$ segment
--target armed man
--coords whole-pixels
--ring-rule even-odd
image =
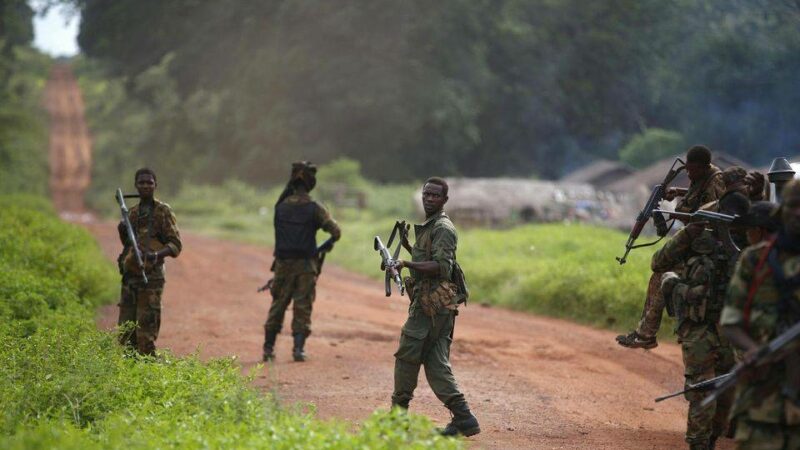
[[[722,171],[711,163],[711,151],[706,147],[699,144],[688,149],[686,157],[686,169],[690,184],[687,191],[671,187],[666,193],[665,200],[672,201],[679,195],[683,195],[675,208],[676,212],[692,213],[698,210],[701,206],[719,199],[724,193],[726,189],[722,178]],[[651,276],[648,286],[646,297],[641,319],[636,330],[626,335],[619,335],[616,339],[619,344],[625,347],[651,349],[658,345],[656,335],[660,327],[664,306],[664,301],[660,292],[662,273],[654,272]]]
[[[470,436],[480,433],[479,424],[458,387],[449,361],[450,349],[459,302],[459,288],[453,281],[461,271],[456,261],[457,235],[455,227],[443,209],[448,199],[448,185],[444,179],[432,177],[423,184],[422,201],[426,219],[421,225],[414,225],[416,241],[412,249],[405,236],[403,244],[413,257],[411,261],[397,260],[397,268],[409,268],[412,275],[405,280],[411,302],[408,317],[402,329],[399,346],[395,354],[394,389],[391,405],[407,409],[417,384],[420,367],[424,365],[427,381],[435,394],[453,414],[452,421],[440,432],[447,436],[461,435]]]
[[[277,337],[282,329],[285,313],[289,305],[293,300],[293,319],[291,324],[293,339],[293,360],[299,362],[305,361],[304,344],[311,331],[311,317],[317,279],[321,270],[322,256],[341,235],[340,228],[325,207],[311,198],[310,193],[316,185],[316,166],[307,161],[293,162],[289,182],[276,203],[274,216],[275,242],[273,271],[275,275],[268,285],[273,298],[264,327],[263,361],[274,360],[274,349]],[[317,248],[316,233],[320,228],[332,236],[327,245]]]
[[[800,286],[800,181],[791,181],[782,190],[782,204],[775,216],[781,218],[777,234],[743,252],[730,283],[720,322],[724,333],[733,345],[745,352],[743,364],[750,369],[747,377],[739,383],[732,414],[737,423],[735,438],[739,449],[779,450],[800,449],[800,343],[795,339],[781,359],[756,366],[759,348],[769,342],[800,321],[800,298],[798,294]],[[769,227],[766,222],[760,226]]]
[[[131,241],[123,233],[124,224],[120,223],[120,237],[125,247],[120,257],[120,270],[123,276],[118,325],[122,325],[128,322],[136,323],[135,329],[121,337],[122,342],[136,348],[139,353],[146,355],[154,355],[161,322],[161,299],[165,282],[164,260],[168,257],[177,257],[183,248],[175,216],[167,204],[155,199],[154,195],[157,187],[157,180],[155,172],[148,168],[140,168],[135,174],[135,186],[138,192],[139,203],[130,209],[128,216],[134,238],[140,249],[144,267],[140,267],[132,247]]]
[[[718,323],[731,270],[732,262],[737,256],[735,248],[727,241],[731,234],[723,235],[719,224],[691,223],[682,229],[652,257],[652,271],[664,273],[661,285],[663,298],[671,307],[677,322],[675,330],[682,350],[687,387],[728,373],[735,363],[733,351],[725,338],[718,332]],[[730,395],[720,398],[716,403],[706,407],[700,406],[708,392],[690,391],[684,394],[689,403],[686,438],[691,450],[706,450],[713,447],[715,442],[727,430],[728,414],[732,399]],[[744,216],[749,210],[749,199],[740,193],[734,193],[724,197],[719,204],[719,213],[729,216]]]

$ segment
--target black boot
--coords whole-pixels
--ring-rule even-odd
[[[481,431],[476,417],[471,413],[466,402],[461,402],[449,408],[454,416],[451,421],[444,429],[440,431],[440,434],[444,436],[455,436],[460,434],[467,437],[475,435]]]
[[[294,337],[293,358],[295,362],[301,362],[305,361],[304,344],[306,339],[306,335],[302,333],[296,333],[292,336]]]
[[[278,332],[274,330],[265,330],[265,340],[263,346],[263,361],[267,362],[274,360],[274,348]]]

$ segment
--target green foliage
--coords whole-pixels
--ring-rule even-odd
[[[25,192],[45,194],[47,185],[47,134],[44,117],[40,105],[42,100],[41,96],[49,68],[49,59],[35,51],[22,47],[14,47],[9,54],[0,54],[0,66],[7,68],[7,76],[0,80],[0,192],[8,193]]]
[[[683,152],[686,146],[685,140],[681,134],[677,132],[655,128],[650,128],[639,134],[635,135],[625,146],[620,149],[619,156],[620,160],[636,168],[643,168],[655,162],[667,157]]]

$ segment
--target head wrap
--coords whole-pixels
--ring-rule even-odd
[[[316,177],[317,167],[309,161],[298,161],[293,163],[289,180],[284,190],[275,205],[279,204],[288,197],[295,193],[296,189],[302,185],[308,193],[316,186]]]

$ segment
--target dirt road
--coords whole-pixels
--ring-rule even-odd
[[[679,350],[675,345],[663,345],[651,352],[625,350],[614,344],[612,332],[591,329],[563,321],[479,306],[477,302],[464,309],[458,319],[453,354],[454,371],[485,431],[471,440],[480,448],[680,449],[686,403],[681,399],[655,405],[653,397],[680,387],[682,377]],[[319,283],[314,315],[314,332],[308,343],[309,362],[291,363],[291,338],[287,330],[278,338],[277,359],[255,382],[260,389],[276,393],[282,400],[314,403],[321,417],[335,417],[359,422],[377,408],[387,408],[392,387],[393,354],[406,313],[407,299],[383,297],[381,283],[328,265]],[[159,345],[182,355],[198,351],[204,358],[237,355],[245,368],[259,363],[263,324],[269,297],[254,292],[269,272],[270,252],[264,248],[215,240],[186,233],[184,254],[169,264]],[[412,409],[444,423],[449,419],[447,411],[439,405],[422,378]],[[110,258],[118,251],[115,227],[98,223],[90,227]],[[102,311],[102,326],[113,326],[117,308],[109,306]]]
[[[475,448],[506,449],[669,449],[686,447],[682,440],[686,404],[681,398],[655,405],[652,398],[683,385],[679,347],[665,344],[650,352],[626,350],[615,345],[612,332],[597,330],[562,321],[480,306],[477,301],[463,310],[457,321],[452,356],[454,371],[484,431],[470,440]],[[314,313],[313,333],[308,342],[308,362],[291,363],[291,339],[287,331],[279,337],[276,360],[254,382],[261,389],[275,394],[285,402],[312,402],[322,418],[340,418],[358,423],[378,408],[388,408],[392,388],[393,354],[406,313],[407,298],[384,298],[382,283],[328,265],[320,279]],[[247,371],[259,362],[268,297],[254,291],[267,279],[272,253],[266,248],[220,241],[184,232],[184,251],[178,259],[168,261],[168,278],[163,301],[162,331],[157,345],[182,355],[198,351],[204,358],[236,356]],[[84,210],[80,196],[88,181],[90,156],[84,153],[88,140],[81,125],[57,129],[50,144],[55,186],[61,187],[55,203],[63,211]],[[70,117],[77,98],[69,74],[55,72],[50,99],[70,99],[51,102],[53,115]],[[428,415],[441,424],[450,419],[447,411],[439,404],[422,378],[411,410]],[[111,260],[120,249],[114,223],[85,223]],[[110,329],[116,320],[117,308],[111,305],[99,311],[99,325]],[[57,89],[69,89],[69,96]]]

